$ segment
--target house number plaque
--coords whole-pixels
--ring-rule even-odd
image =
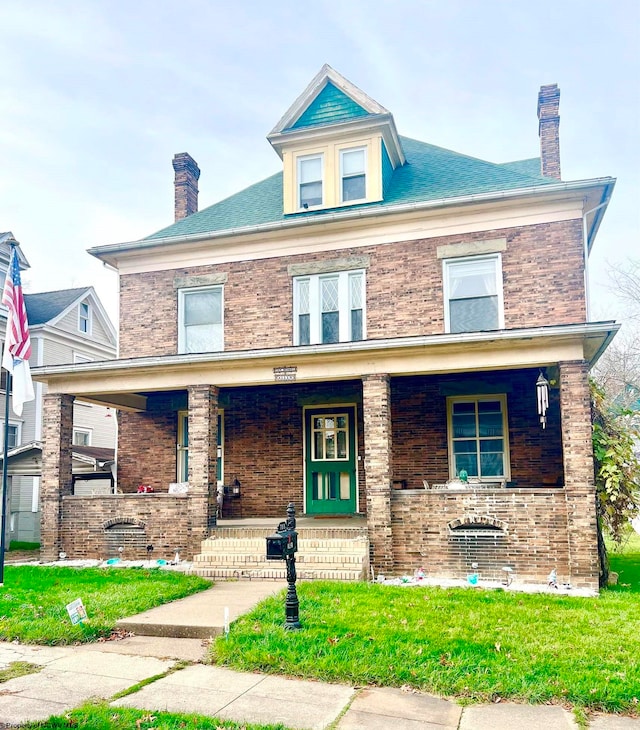
[[[275,381],[295,381],[297,373],[297,366],[285,366],[281,367],[274,367],[273,369],[274,377]]]

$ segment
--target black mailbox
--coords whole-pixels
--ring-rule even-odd
[[[294,530],[279,530],[283,526],[283,522],[279,527],[278,532],[272,535],[266,537],[266,558],[269,560],[285,560],[290,556],[297,552],[297,532]]]

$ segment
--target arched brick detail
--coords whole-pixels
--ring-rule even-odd
[[[493,527],[502,531],[506,534],[508,534],[508,526],[506,522],[502,520],[486,515],[465,515],[449,522],[448,525],[449,530],[455,530],[459,528],[467,526],[480,525],[484,527]]]
[[[122,525],[129,525],[143,529],[145,529],[146,525],[144,521],[134,518],[124,517],[116,517],[105,521],[103,524],[103,529],[107,530],[115,526]]]

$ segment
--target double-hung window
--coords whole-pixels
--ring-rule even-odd
[[[341,202],[361,200],[366,199],[366,150],[364,147],[355,149],[341,150],[340,155],[341,197]]]
[[[506,396],[502,395],[453,397],[448,399],[448,416],[450,467],[451,478],[458,477],[462,471],[466,471],[468,476],[483,479],[504,479],[509,477],[508,440],[506,409]]]
[[[317,155],[311,155],[298,158],[298,184],[299,198],[298,202],[299,208],[304,209],[323,205],[323,154]]]
[[[196,353],[222,351],[224,347],[223,332],[223,286],[217,286],[178,290],[178,314],[179,318],[178,345],[179,353]]]
[[[87,429],[75,428],[73,430],[73,445],[80,446],[91,446],[91,430]]]
[[[359,270],[318,275],[302,276],[294,279],[294,341],[295,345],[323,344],[361,340],[365,337],[364,328],[365,284],[364,271]]]
[[[500,254],[445,260],[443,272],[445,295],[445,328],[447,332],[454,333],[501,329],[504,325],[502,293],[502,275]]]
[[[20,443],[20,425],[8,423],[7,428],[7,448],[10,449],[16,448]],[[4,430],[2,434],[4,440]]]

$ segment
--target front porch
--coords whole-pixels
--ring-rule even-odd
[[[274,366],[271,383],[265,376],[219,369],[220,362],[212,355],[213,370],[192,372],[193,363],[177,364],[174,371],[158,370],[158,387],[151,388],[157,363],[147,364],[147,388],[123,393],[115,370],[112,381],[86,376],[82,390],[94,389],[91,399],[120,405],[117,495],[82,497],[73,494],[70,464],[72,396],[64,379],[45,398],[45,442],[42,502],[44,553],[55,558],[60,550],[73,558],[104,550],[105,539],[123,533],[143,558],[148,547],[182,554],[225,574],[262,569],[264,529],[246,551],[225,565],[214,565],[213,557],[231,555],[239,545],[222,529],[250,530],[244,519],[266,519],[269,532],[283,519],[286,505],[293,501],[299,518],[344,515],[367,522],[368,565],[363,574],[398,575],[420,569],[441,577],[467,575],[476,562],[489,575],[509,565],[522,580],[541,582],[554,567],[562,579],[577,586],[597,587],[598,576],[587,362],[580,359],[529,362],[542,354],[529,344],[519,356],[527,365],[497,367],[489,349],[477,363],[452,343],[442,350],[421,350],[423,371],[405,371],[402,366],[416,366],[418,353],[383,361],[387,371],[337,377],[327,348],[327,371],[309,359],[308,372],[300,365],[295,376]],[[545,429],[536,410],[535,383],[542,367],[552,383]],[[218,523],[218,486],[228,485],[222,504],[222,521]],[[169,493],[173,482],[184,482],[185,493]],[[301,555],[301,563],[320,562],[320,544],[314,558]],[[456,490],[456,479],[465,473],[469,481]],[[242,519],[242,524],[221,528],[225,520]],[[152,488],[152,493],[136,494],[139,485]],[[227,382],[218,386],[205,382],[207,377]],[[353,369],[374,365],[353,360]]]

